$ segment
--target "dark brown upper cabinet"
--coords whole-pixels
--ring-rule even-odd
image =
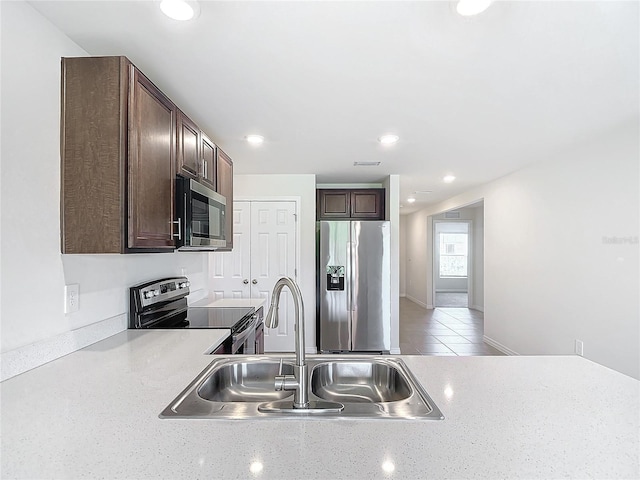
[[[176,167],[177,173],[185,177],[193,178],[215,190],[216,188],[216,146],[200,128],[182,112],[178,110],[177,137],[177,153],[176,157],[177,163]]]
[[[201,130],[200,134],[201,140],[200,144],[201,148],[202,166],[201,177],[201,181],[217,192],[217,175],[216,146]]]
[[[177,172],[181,175],[192,178],[197,179],[200,172],[202,163],[201,154],[201,135],[199,127],[186,116],[182,111],[178,110],[177,119]]]
[[[233,246],[233,163],[229,156],[218,147],[216,150],[216,175],[217,179],[216,186],[216,191],[226,198],[226,207],[225,230],[227,242],[226,247],[218,250],[231,250]]]
[[[173,231],[177,108],[155,85],[124,57],[62,58],[61,164],[61,253],[124,253],[172,251],[174,247]]]
[[[317,189],[317,220],[349,220],[353,219],[370,220],[385,220],[385,189]]]

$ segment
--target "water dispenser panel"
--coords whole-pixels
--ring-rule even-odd
[[[344,291],[345,287],[345,266],[327,266],[327,290],[331,291],[332,290]]]

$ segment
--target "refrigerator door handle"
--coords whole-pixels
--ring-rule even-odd
[[[348,283],[346,286],[346,290],[347,292],[346,297],[347,303],[346,308],[349,313],[352,309],[352,305],[353,301],[352,296],[352,282],[351,278],[352,274],[352,266],[351,261],[352,243],[347,241],[346,246],[346,271],[346,280]]]
[[[348,259],[351,272],[349,276],[349,291],[350,297],[349,311],[356,311],[356,303],[354,297],[356,285],[355,281],[356,271],[354,263],[355,259],[355,242],[348,242]]]

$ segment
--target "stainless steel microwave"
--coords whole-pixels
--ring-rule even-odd
[[[226,214],[226,198],[195,180],[178,176],[176,184],[176,211],[178,215],[178,221],[177,246],[179,250],[214,250],[226,246],[225,218]]]

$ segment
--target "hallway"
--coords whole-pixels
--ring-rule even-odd
[[[493,355],[505,355],[498,350],[483,342],[484,322],[484,317],[482,312],[465,308],[439,308],[428,310],[405,298],[400,298],[400,350],[403,355],[448,355],[452,356]]]

